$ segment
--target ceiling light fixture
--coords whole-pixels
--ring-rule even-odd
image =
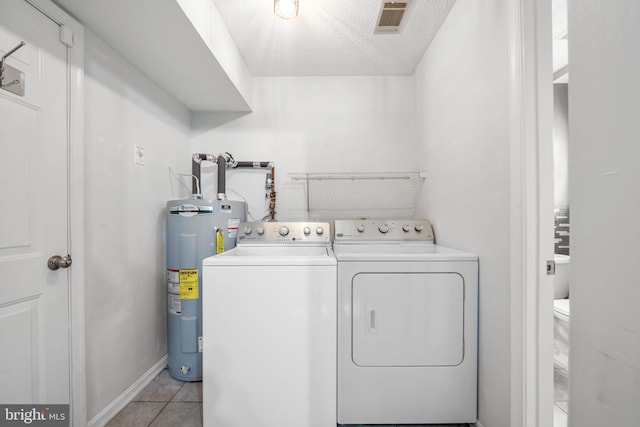
[[[274,13],[280,17],[284,19],[289,19],[297,17],[298,13],[299,5],[299,0],[274,0]]]

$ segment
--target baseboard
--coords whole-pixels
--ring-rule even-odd
[[[473,426],[478,427],[485,427],[479,422],[481,421],[477,421],[474,425],[473,423]]]
[[[129,387],[88,422],[87,427],[102,427],[105,425],[116,415],[141,391],[167,366],[168,356],[166,354],[146,372]]]

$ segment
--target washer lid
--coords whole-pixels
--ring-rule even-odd
[[[336,260],[330,247],[328,246],[286,246],[282,245],[274,246],[239,246],[221,254],[206,258],[202,261],[204,266],[211,265],[219,266],[224,265],[257,266],[310,265],[336,265]]]
[[[391,262],[404,261],[477,261],[478,257],[472,254],[438,245],[427,243],[410,243],[360,244],[340,244],[336,242],[333,247],[336,258],[340,261],[387,261]]]

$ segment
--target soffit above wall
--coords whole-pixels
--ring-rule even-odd
[[[192,111],[252,111],[249,103],[231,80],[211,50],[186,15],[176,0],[81,0],[54,0],[55,3],[96,34],[157,84]]]

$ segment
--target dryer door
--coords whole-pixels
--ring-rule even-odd
[[[464,355],[464,281],[462,276],[456,273],[359,273],[352,278],[352,359],[355,364],[362,367],[405,366],[455,366],[462,362]]]

